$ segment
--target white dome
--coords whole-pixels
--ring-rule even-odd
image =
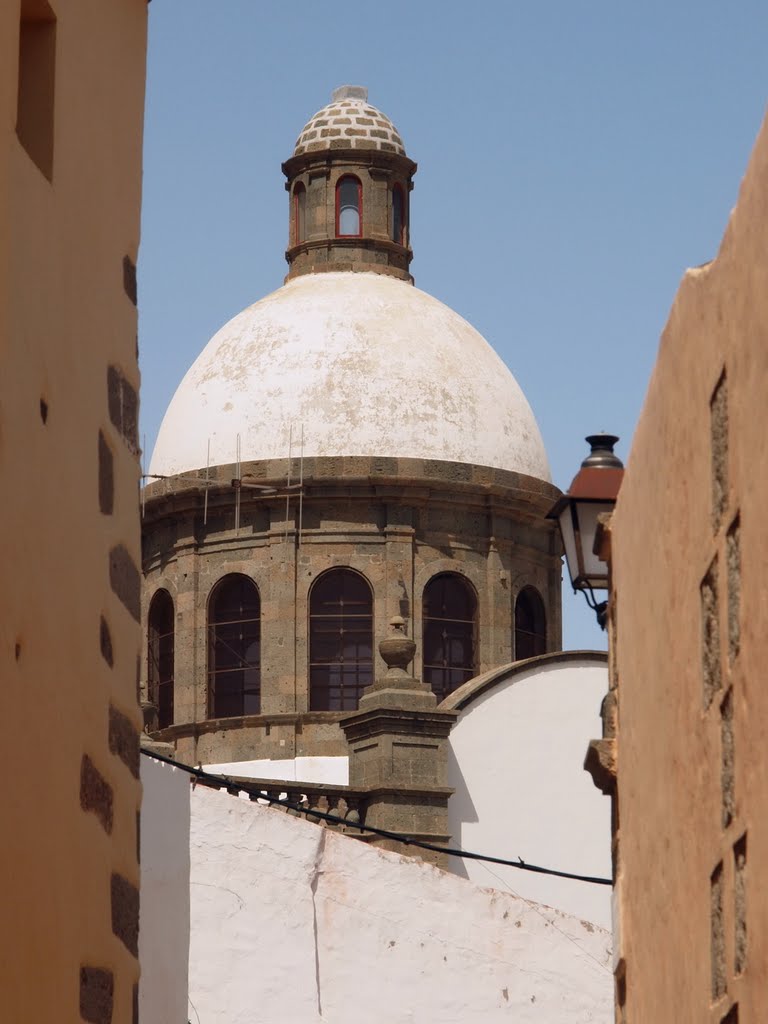
[[[550,477],[545,450],[534,416],[516,380],[482,336],[459,315],[434,298],[407,283],[375,273],[332,272],[299,276],[233,318],[213,337],[181,382],[161,425],[150,468],[151,474],[172,475],[205,467],[209,439],[211,466],[236,462],[236,435],[240,434],[242,462],[288,457],[290,431],[293,427],[293,454],[298,457],[302,427],[305,456],[361,456],[406,457],[470,463],[519,472],[549,481]]]

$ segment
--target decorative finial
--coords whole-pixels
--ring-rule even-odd
[[[405,629],[405,620],[400,616],[394,616],[390,621],[390,628],[389,635],[379,643],[379,651],[387,667],[387,678],[407,676],[406,669],[413,659],[416,649],[416,643],[407,636]]]
[[[367,87],[350,85],[344,85],[335,89],[332,94],[332,101],[336,102],[347,99],[356,99],[367,103],[368,97],[368,91]]]

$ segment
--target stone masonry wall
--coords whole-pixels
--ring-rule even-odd
[[[523,586],[536,586],[548,611],[548,650],[560,649],[560,562],[550,525],[535,505],[522,512],[507,495],[490,495],[444,486],[425,490],[423,481],[403,478],[379,488],[343,480],[307,483],[302,512],[302,530],[298,537],[298,499],[293,498],[287,523],[285,497],[256,499],[241,507],[239,535],[234,529],[232,495],[223,495],[224,506],[209,502],[208,530],[203,528],[198,501],[191,510],[160,514],[148,512],[145,520],[144,619],[153,594],[162,586],[170,593],[176,608],[175,727],[164,734],[177,740],[180,755],[207,763],[244,759],[344,755],[348,751],[337,722],[342,713],[308,711],[308,598],[312,583],[326,568],[347,566],[364,574],[374,592],[374,646],[387,634],[390,618],[401,614],[418,646],[413,671],[421,677],[422,591],[431,577],[440,572],[458,572],[470,582],[478,596],[477,672],[513,661],[513,603]],[[262,714],[241,719],[207,722],[207,601],[218,579],[236,571],[255,581],[262,601]],[[542,507],[550,503],[549,488],[541,500]],[[377,655],[376,672],[385,668]]]

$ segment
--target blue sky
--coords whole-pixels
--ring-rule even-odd
[[[391,116],[419,167],[410,209],[416,285],[441,299],[476,325],[508,364],[533,406],[548,450],[554,482],[565,489],[585,452],[584,435],[599,429],[620,434],[619,454],[626,457],[668,311],[684,269],[714,258],[761,120],[768,91],[765,52],[768,6],[755,0],[732,4],[683,0],[637,4],[593,0],[549,2],[420,0],[334,5],[262,0],[156,0],[151,5],[145,139],[143,224],[139,266],[142,427],[150,453],[166,406],[182,376],[213,333],[232,316],[283,283],[288,204],[280,168],[302,126],[341,83],[367,85],[371,102]],[[564,647],[602,647],[605,641],[581,599],[563,594]]]

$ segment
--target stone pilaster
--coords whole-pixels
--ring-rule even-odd
[[[447,784],[447,737],[458,713],[437,710],[435,696],[428,687],[406,673],[415,652],[415,644],[405,633],[403,618],[396,616],[392,619],[389,636],[378,645],[388,671],[369,687],[361,698],[358,712],[340,721],[349,746],[350,786],[368,791],[366,824],[444,846],[449,842],[447,806],[452,790]],[[409,850],[401,844],[381,837],[371,840],[374,844],[403,853]],[[415,849],[414,853],[439,866],[445,866],[443,855]]]

